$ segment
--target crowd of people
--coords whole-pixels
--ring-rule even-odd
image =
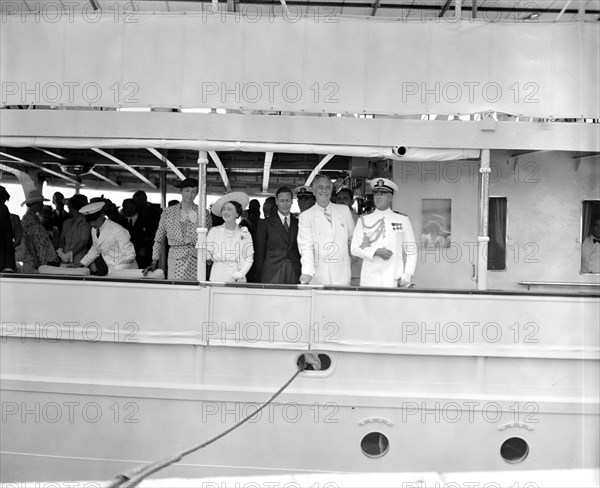
[[[5,203],[11,198],[5,188],[0,186],[0,220],[2,235],[0,250],[0,270],[4,272],[36,273],[41,266],[51,266],[68,268],[89,267],[92,274],[104,276],[112,269],[127,269],[143,267],[149,263],[155,233],[161,214],[160,207],[148,203],[146,194],[142,191],[135,192],[132,197],[124,200],[121,210],[111,201],[102,197],[88,199],[85,195],[77,193],[67,200],[61,192],[54,193],[52,200],[54,208],[46,204],[49,200],[37,189],[30,191],[23,203],[28,209],[22,218],[10,213]]]
[[[214,203],[207,213],[208,231],[201,255],[207,263],[207,280],[218,282],[293,284],[352,285],[386,287],[407,286],[411,284],[417,261],[417,246],[408,216],[391,210],[393,195],[399,190],[392,181],[380,177],[371,182],[375,208],[373,212],[360,216],[353,210],[354,194],[350,188],[343,188],[334,194],[331,178],[318,174],[311,185],[293,189],[283,187],[278,189],[275,196],[265,199],[260,217],[260,203],[242,192],[229,192]],[[140,269],[145,276],[161,267],[169,280],[196,280],[198,264],[198,207],[194,202],[198,192],[198,180],[188,177],[177,185],[181,192],[181,202],[173,201],[163,210],[148,201],[144,191],[138,191],[122,202],[121,210],[107,198],[88,198],[78,193],[67,199],[59,192],[53,195],[54,208],[43,204],[47,201],[38,189],[30,192],[25,201],[28,210],[21,220],[11,215],[4,204],[11,196],[0,186],[0,220],[2,227],[0,270],[34,273],[43,265],[73,268],[88,267],[92,274],[103,276],[117,269]],[[295,197],[301,212],[297,215],[291,212]]]

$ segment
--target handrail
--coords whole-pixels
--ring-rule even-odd
[[[179,285],[193,287],[234,288],[247,289],[272,289],[305,290],[315,289],[324,291],[361,292],[379,292],[403,294],[441,294],[464,295],[535,296],[563,296],[582,297],[581,292],[541,291],[532,291],[528,292],[524,290],[494,289],[481,290],[471,289],[427,288],[412,287],[408,288],[393,288],[346,286],[282,284],[246,283],[227,283],[204,281],[183,281],[168,279],[163,280],[155,279],[139,279],[91,276],[72,276],[14,273],[0,273],[0,281],[6,279],[29,280],[73,281],[103,283],[127,283],[140,284],[144,286],[159,285]],[[572,283],[575,286],[600,288],[600,283]],[[586,296],[593,298],[600,298],[600,291],[594,290],[587,292]],[[517,282],[522,285],[542,285],[547,282]],[[557,282],[548,282],[554,285],[561,285]]]
[[[564,282],[542,281],[519,281],[518,284],[521,285],[526,286],[529,291],[531,286],[553,286],[576,287],[600,287],[600,282]]]

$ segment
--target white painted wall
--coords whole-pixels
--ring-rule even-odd
[[[507,271],[492,271],[488,273],[488,288],[523,288],[516,285],[516,281],[598,282],[598,275],[583,275],[579,274],[580,260],[581,208],[582,200],[600,200],[600,166],[597,159],[583,159],[577,169],[572,152],[539,152],[520,157],[514,170],[508,162],[510,155],[506,152],[492,152],[492,167],[496,170],[491,173],[490,196],[508,197],[508,215],[507,232],[508,238]]]

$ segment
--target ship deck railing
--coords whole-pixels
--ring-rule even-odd
[[[191,281],[149,278],[130,278],[110,276],[103,277],[92,275],[81,276],[73,275],[36,274],[14,273],[0,273],[0,278],[7,278],[64,281],[79,281],[103,283],[133,283],[146,285],[163,284],[190,286],[239,288],[241,293],[243,289],[277,289],[300,290],[305,289],[371,292],[402,293],[452,294],[459,295],[471,295],[554,296],[583,296],[600,298],[600,282],[580,282],[522,281],[518,282],[519,285],[527,286],[527,290],[511,289],[500,289],[496,288],[483,290],[462,288],[439,288],[414,286],[407,288],[369,287],[352,285],[346,286],[336,286],[317,284],[302,285],[298,284],[235,283],[230,283],[206,281]],[[542,286],[546,285],[558,289],[551,290],[531,290],[530,286]],[[565,288],[573,288],[573,291],[564,291]],[[562,286],[563,290],[557,290]]]

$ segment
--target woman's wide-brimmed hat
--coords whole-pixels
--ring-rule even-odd
[[[28,205],[39,202],[49,201],[49,199],[48,198],[44,198],[40,190],[33,190],[28,193],[26,200],[20,205]]]
[[[212,213],[218,216],[221,216],[222,208],[225,203],[232,201],[238,202],[242,207],[243,210],[248,206],[249,202],[249,198],[247,194],[243,192],[231,192],[224,195],[218,200],[213,204],[211,209]]]

